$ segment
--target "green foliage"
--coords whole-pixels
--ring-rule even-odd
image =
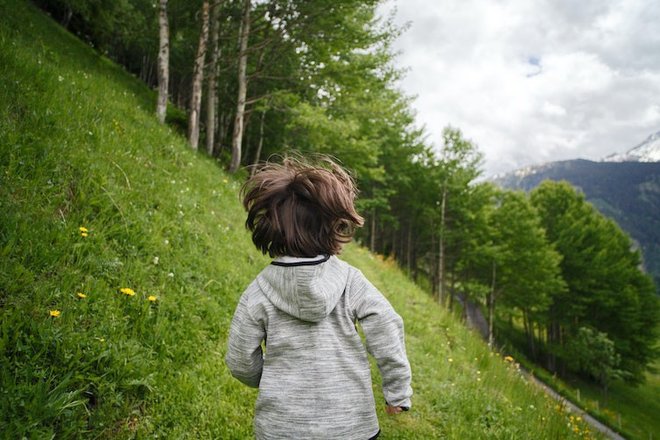
[[[537,214],[524,193],[520,192],[502,191],[496,201],[496,208],[491,215],[493,236],[492,240],[495,247],[494,260],[496,267],[495,289],[504,305],[517,309],[534,321],[540,321],[548,308],[554,295],[561,293],[565,288],[560,272],[559,266],[561,259],[560,255],[549,245]]]
[[[613,380],[620,379],[623,373],[618,367],[621,361],[620,356],[616,353],[614,343],[609,339],[605,333],[597,331],[587,327],[580,327],[575,337],[571,339],[567,345],[565,355],[570,366],[576,371],[580,371],[585,373],[596,379],[606,390]]]
[[[660,302],[656,296],[651,279],[640,270],[640,256],[638,251],[634,251],[630,240],[615,223],[605,218],[584,200],[584,196],[565,182],[559,183],[546,181],[531,193],[531,200],[540,213],[542,223],[552,244],[562,256],[561,267],[562,275],[568,290],[555,296],[550,313],[550,320],[560,327],[567,338],[575,336],[581,326],[588,326],[607,334],[614,342],[617,353],[621,356],[621,369],[626,372],[629,381],[643,380],[645,369],[657,354],[655,347],[658,336],[658,322],[660,311]]]

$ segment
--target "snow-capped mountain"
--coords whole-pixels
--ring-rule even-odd
[[[624,153],[615,153],[604,158],[600,161],[609,162],[660,162],[660,130],[659,132],[652,134],[643,142]]]

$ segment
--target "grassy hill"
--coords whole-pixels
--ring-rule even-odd
[[[219,163],[190,151],[181,135],[158,124],[153,114],[155,96],[136,79],[74,38],[25,2],[0,0],[0,391],[0,433],[6,438],[250,438],[255,393],[231,378],[223,362],[228,325],[240,293],[268,261],[254,249],[243,227],[244,216],[237,195],[241,180],[225,175]],[[378,407],[384,439],[475,438],[528,439],[589,438],[585,426],[520,377],[514,362],[503,360],[411,283],[392,265],[352,245],[342,258],[359,267],[385,293],[405,320],[407,345],[414,376],[414,410],[398,417],[389,417]],[[377,402],[384,401],[376,383]]]

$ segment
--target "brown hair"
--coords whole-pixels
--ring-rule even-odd
[[[246,226],[252,233],[252,240],[257,248],[273,257],[278,256],[312,257],[321,254],[338,254],[342,243],[349,242],[356,227],[362,226],[364,219],[355,211],[354,202],[357,192],[354,182],[346,171],[327,157],[320,158],[313,164],[289,157],[284,159],[281,164],[269,162],[261,166],[253,176],[244,184],[241,192],[244,206],[248,212]]]

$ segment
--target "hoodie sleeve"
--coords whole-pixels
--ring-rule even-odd
[[[263,363],[263,356],[261,344],[265,336],[265,331],[262,323],[256,320],[250,312],[248,305],[248,295],[244,294],[241,298],[234,314],[230,328],[227,351],[225,360],[228,367],[234,377],[250,387],[258,388],[261,378]]]
[[[383,393],[387,403],[393,406],[410,407],[412,394],[411,381],[411,370],[405,350],[403,320],[394,310],[385,297],[359,272],[353,282],[352,303],[355,316],[362,328],[366,338],[367,351],[376,359],[382,378]]]

